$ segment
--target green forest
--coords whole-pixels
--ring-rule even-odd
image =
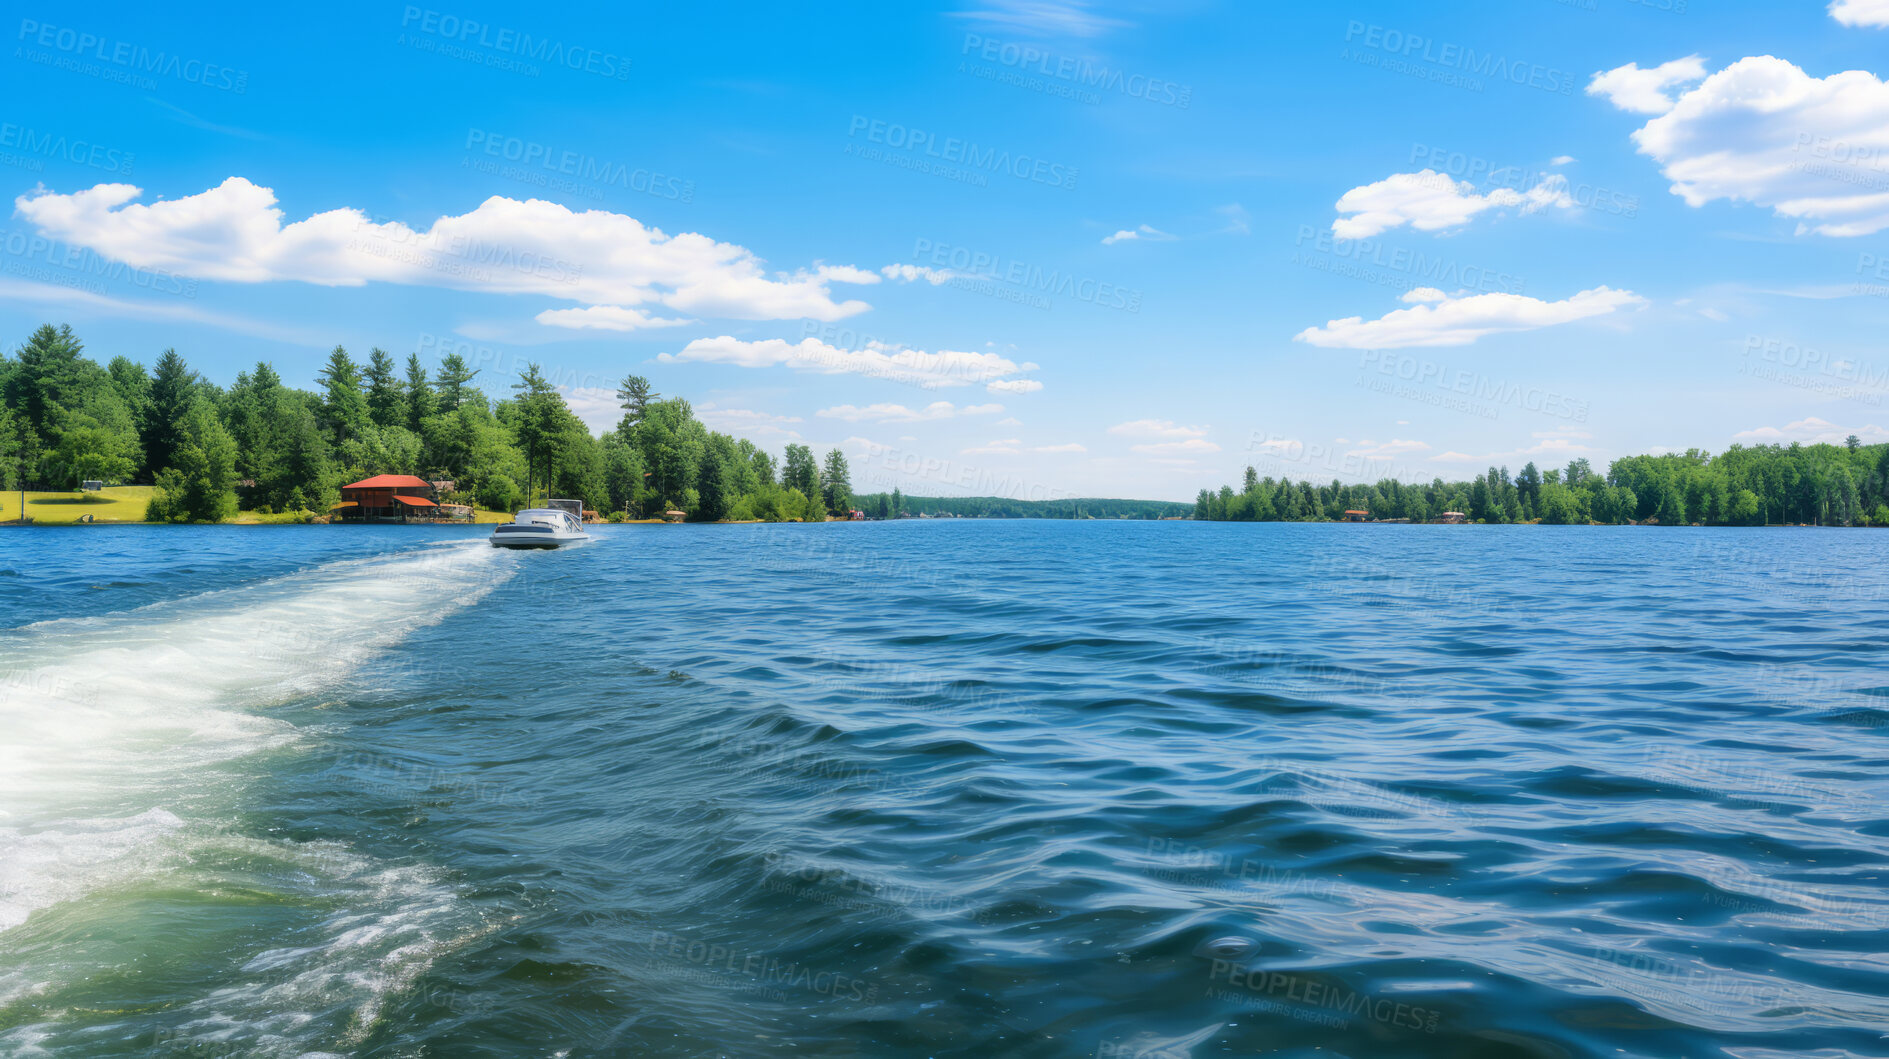
[[[1532,461],[1512,478],[1505,466],[1468,481],[1409,484],[1387,479],[1372,485],[1318,484],[1261,478],[1248,466],[1241,489],[1202,490],[1193,509],[1195,519],[1226,521],[1323,521],[1344,519],[1346,510],[1368,511],[1371,519],[1429,520],[1452,510],[1480,523],[1735,525],[1889,526],[1889,444],[1862,446],[1853,435],[1843,444],[1733,446],[1716,456],[1696,448],[1681,454],[1631,456],[1613,460],[1604,476],[1594,471],[1587,459],[1574,459],[1563,469],[1539,470]]]
[[[6,489],[74,490],[85,480],[155,484],[146,517],[150,521],[220,521],[244,507],[261,514],[326,513],[343,484],[385,472],[454,480],[457,488],[439,499],[508,513],[546,495],[581,499],[586,507],[620,518],[652,516],[674,508],[697,520],[815,521],[846,514],[853,505],[847,461],[836,448],[818,463],[807,445],[788,445],[781,461],[749,442],[705,429],[686,400],[653,393],[647,380],[632,374],[621,383],[622,420],[600,437],[593,436],[534,364],[495,395],[488,395],[463,357],[450,353],[430,368],[414,353],[401,365],[378,347],[358,361],[338,345],[325,360],[316,392],[288,387],[270,363],[259,363],[225,389],[203,378],[174,350],[165,350],[149,368],[120,354],[101,367],[69,327],[42,325],[10,356],[0,355],[0,467]]]
[[[860,494],[854,504],[871,517],[890,517],[893,511],[908,517],[916,516],[979,518],[1099,519],[1138,519],[1185,518],[1192,514],[1194,505],[1183,502],[1096,498],[1041,500],[1023,500],[992,496],[968,497],[937,497],[903,496],[896,490],[890,494],[880,493]]]

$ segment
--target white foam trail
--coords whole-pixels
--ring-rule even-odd
[[[293,726],[252,710],[321,689],[413,632],[482,597],[517,568],[482,545],[454,544],[381,558],[332,564],[271,581],[97,618],[50,621],[0,636],[0,932],[18,926],[36,910],[80,897],[112,879],[142,872],[155,844],[188,821],[207,818],[230,794],[211,766],[297,739]]]

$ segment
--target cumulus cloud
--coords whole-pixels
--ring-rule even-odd
[[[1589,95],[1603,96],[1620,109],[1642,114],[1663,114],[1672,109],[1675,102],[1668,90],[1705,79],[1706,75],[1704,61],[1699,55],[1692,55],[1643,70],[1633,63],[1594,74],[1586,90]]]
[[[919,266],[908,264],[892,264],[881,268],[880,273],[896,282],[905,283],[923,280],[934,286],[941,285],[956,277],[958,273],[949,269],[936,269],[926,266]]]
[[[1144,438],[1195,438],[1204,437],[1209,429],[1205,427],[1180,426],[1172,421],[1149,418],[1125,422],[1109,427],[1107,432],[1113,435]]]
[[[1828,13],[1838,22],[1847,26],[1876,27],[1889,27],[1889,0],[1832,0],[1828,7]]]
[[[378,282],[494,293],[542,295],[608,311],[547,314],[550,326],[622,331],[681,324],[687,319],[650,315],[651,310],[723,318],[836,320],[867,310],[865,301],[835,301],[830,285],[878,283],[880,275],[850,266],[818,265],[791,273],[769,272],[747,248],[693,233],[670,235],[623,214],[600,210],[575,212],[557,203],[492,196],[468,213],[440,217],[423,230],[395,221],[375,222],[353,207],[332,210],[287,223],[273,191],[234,175],[210,190],[180,198],[141,203],[142,189],[129,184],[102,184],[66,195],[39,188],[15,199],[16,212],[42,234],[93,250],[109,260],[185,276],[236,283],[294,282],[349,287]]]
[[[1000,439],[988,442],[984,445],[961,450],[961,454],[972,455],[1013,454],[1022,454],[1020,439]]]
[[[1694,208],[1718,200],[1750,202],[1799,221],[1797,230],[1838,237],[1867,235],[1889,228],[1889,85],[1868,71],[1854,70],[1817,78],[1782,58],[1746,57],[1710,75],[1631,135],[1640,152],[1657,161],[1673,192]]]
[[[1065,453],[1078,453],[1087,452],[1086,447],[1078,443],[1067,443],[1057,445],[1039,446],[1034,449],[1035,452],[1048,454]]]
[[[986,391],[993,393],[1001,393],[1022,394],[1040,391],[1044,387],[1041,382],[1032,379],[995,380],[986,384]]]
[[[692,320],[678,318],[668,319],[651,317],[645,310],[616,306],[593,306],[579,309],[546,310],[533,317],[537,322],[549,326],[582,330],[586,329],[622,332],[677,326],[696,322]]]
[[[1433,461],[1444,462],[1478,462],[1481,458],[1470,454],[1449,450],[1432,457]]]
[[[1536,455],[1567,456],[1571,457],[1594,451],[1592,447],[1579,444],[1567,438],[1561,437],[1554,437],[1541,440],[1537,444],[1520,450],[1523,454]]]
[[[947,401],[938,401],[916,410],[900,404],[878,403],[862,407],[846,404],[816,411],[817,416],[844,420],[850,422],[910,422],[968,416],[995,414],[1003,410],[1000,404],[967,405],[960,408]]]
[[[1134,229],[1120,230],[1111,235],[1104,237],[1101,241],[1104,246],[1126,241],[1172,241],[1178,239],[1178,237],[1154,228],[1148,224],[1143,224]]]
[[[1781,428],[1765,426],[1739,432],[1732,436],[1735,441],[1763,444],[1787,444],[1791,442],[1842,444],[1849,435],[1856,435],[1864,444],[1874,444],[1889,441],[1889,431],[1880,426],[1872,424],[1856,428],[1843,428],[1815,416],[1789,423]]]
[[[1458,182],[1444,174],[1426,168],[1420,172],[1395,174],[1381,181],[1350,189],[1337,201],[1335,209],[1343,215],[1332,222],[1332,233],[1342,239],[1367,238],[1406,224],[1423,232],[1461,227],[1478,214],[1498,207],[1515,207],[1528,214],[1552,207],[1569,208],[1576,204],[1568,193],[1566,177],[1550,173],[1525,192],[1500,186],[1482,194],[1468,181]]]
[[[559,385],[557,389],[572,412],[592,430],[599,432],[614,428],[622,417],[621,401],[614,389],[599,387],[579,387]]]
[[[1431,445],[1417,440],[1401,439],[1393,439],[1382,443],[1375,443],[1367,440],[1359,443],[1364,447],[1350,451],[1348,455],[1377,459],[1387,458],[1430,450]]]
[[[1407,293],[1403,300],[1418,303],[1368,322],[1358,316],[1330,321],[1323,328],[1311,327],[1294,336],[1294,340],[1325,348],[1391,349],[1418,346],[1466,345],[1493,333],[1528,331],[1611,313],[1620,308],[1645,304],[1643,299],[1632,292],[1603,286],[1580,292],[1562,301],[1548,302],[1522,295],[1495,293],[1435,297],[1441,293],[1424,287]]]
[[[965,386],[994,381],[1036,368],[1035,363],[1018,363],[995,353],[944,351],[932,353],[873,343],[861,349],[841,349],[808,337],[795,344],[783,339],[743,340],[725,336],[692,340],[680,352],[658,354],[658,362],[700,362],[728,364],[749,368],[784,367],[799,371],[826,374],[860,374],[928,388]]]
[[[782,424],[798,424],[803,422],[802,417],[778,415],[749,409],[721,408],[712,402],[694,407],[698,417],[709,428],[746,436],[766,436],[799,439],[800,433]]]

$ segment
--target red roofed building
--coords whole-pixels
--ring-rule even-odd
[[[439,517],[439,508],[433,498],[434,487],[426,480],[410,475],[381,474],[341,487],[341,502],[331,509],[331,518],[343,521],[371,521],[404,520],[410,517]]]

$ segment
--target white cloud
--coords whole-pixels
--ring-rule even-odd
[[[622,418],[621,401],[614,389],[599,387],[576,387],[560,385],[556,387],[573,413],[595,433],[613,429]]]
[[[695,408],[698,418],[710,428],[745,436],[763,436],[799,439],[800,433],[781,425],[803,423],[802,417],[777,415],[748,409],[721,408],[710,402]]]
[[[1085,0],[985,0],[984,6],[963,12],[953,12],[952,16],[977,20],[1002,26],[1009,29],[1051,36],[1093,37],[1115,28],[1127,26],[1127,22],[1091,13]]]
[[[729,364],[750,368],[784,366],[794,370],[824,374],[857,374],[931,388],[965,386],[992,381],[1037,367],[1031,363],[1019,364],[995,353],[944,351],[932,353],[873,343],[860,350],[839,349],[810,337],[793,344],[784,339],[742,340],[726,336],[692,340],[678,353],[661,353],[656,359],[660,362],[704,362]]]
[[[1310,327],[1294,336],[1294,340],[1325,348],[1385,349],[1424,346],[1465,345],[1489,334],[1533,330],[1611,313],[1620,308],[1644,304],[1644,299],[1628,291],[1601,286],[1553,303],[1521,295],[1498,293],[1457,296],[1393,311],[1372,322],[1356,317],[1330,321],[1324,328]]]
[[[1604,96],[1618,108],[1636,113],[1663,114],[1672,109],[1675,102],[1667,90],[1704,79],[1706,75],[1703,59],[1696,54],[1642,70],[1634,62],[1608,71],[1595,73],[1586,89],[1589,95]]]
[[[1212,442],[1199,438],[1192,438],[1185,440],[1131,445],[1132,451],[1153,455],[1179,455],[1187,453],[1208,453],[1220,451],[1220,446]]]
[[[1015,379],[1013,380],[998,380],[986,383],[986,392],[997,393],[1023,394],[1040,391],[1044,385],[1039,381],[1031,379]]]
[[[1250,234],[1250,221],[1248,211],[1238,203],[1234,203],[1217,207],[1216,212],[1220,213],[1228,222],[1226,227],[1220,230],[1218,234],[1228,234],[1245,235]]]
[[[968,448],[961,450],[961,454],[1022,454],[1020,439],[1000,439],[991,441],[982,446]]]
[[[1828,7],[1828,13],[1837,21],[1845,26],[1889,27],[1889,0],[1832,0]]]
[[[1479,462],[1481,458],[1473,455],[1451,450],[1439,454],[1431,459],[1438,462]]]
[[[1763,444],[1787,444],[1791,442],[1842,444],[1850,434],[1856,435],[1863,444],[1875,444],[1889,441],[1889,430],[1873,424],[1855,428],[1843,428],[1815,416],[1789,423],[1783,428],[1761,427],[1739,432],[1732,436],[1735,441]]]
[[[1550,165],[1558,167],[1575,163],[1577,159],[1569,155],[1559,155],[1552,159]]]
[[[947,401],[935,401],[921,409],[913,409],[900,404],[876,403],[863,408],[846,404],[816,411],[817,416],[855,422],[911,422],[969,416],[995,414],[1003,410],[1000,404],[969,405],[960,408]]]
[[[1002,426],[1019,426],[1023,425],[1021,421],[1013,416],[997,421],[995,425]]]
[[[1172,421],[1151,419],[1142,419],[1122,423],[1109,427],[1107,432],[1114,435],[1131,437],[1152,438],[1195,438],[1204,437],[1208,432],[1208,428],[1180,426]]]
[[[1146,224],[1142,224],[1135,229],[1129,230],[1120,230],[1109,236],[1104,237],[1101,241],[1103,245],[1112,245],[1119,242],[1144,240],[1149,241],[1175,241],[1178,237],[1154,228]]]
[[[533,318],[539,323],[550,326],[581,330],[585,329],[624,332],[689,324],[696,322],[688,319],[651,318],[645,310],[605,305],[574,309],[545,310]]]
[[[934,286],[941,285],[956,277],[958,273],[949,269],[936,269],[926,266],[919,266],[908,264],[893,264],[882,267],[880,271],[883,275],[897,282],[910,283],[921,279]]]
[[[36,282],[0,279],[0,300],[27,302],[36,314],[55,304],[73,305],[108,316],[136,319],[181,320],[220,328],[233,332],[301,346],[319,346],[333,338],[316,330],[283,326],[269,321],[202,309],[193,304],[170,304],[166,301],[128,300],[76,288]]]
[[[1547,438],[1530,447],[1519,450],[1522,454],[1539,455],[1559,455],[1574,456],[1584,453],[1595,451],[1592,447],[1579,444],[1566,438]]]
[[[1057,445],[1039,446],[1034,449],[1035,452],[1048,454],[1059,453],[1078,453],[1087,452],[1086,447],[1078,443],[1067,443]]]
[[[878,283],[879,275],[849,266],[823,266],[770,275],[750,250],[693,233],[669,235],[626,215],[599,210],[575,212],[557,203],[492,196],[466,214],[440,217],[422,231],[397,221],[375,222],[353,207],[332,210],[286,224],[273,190],[232,176],[216,187],[182,198],[140,204],[142,190],[130,184],[103,184],[67,195],[38,188],[15,199],[17,213],[47,236],[92,249],[112,261],[199,278],[237,283],[294,282],[350,287],[378,282],[506,294],[538,294],[613,312],[550,317],[550,325],[622,330],[680,323],[632,307],[656,307],[685,314],[744,319],[840,319],[869,309],[862,300],[834,301],[830,283]]]
[[[1426,168],[1420,172],[1394,174],[1381,181],[1350,189],[1334,205],[1340,215],[1330,226],[1335,236],[1346,239],[1367,238],[1406,224],[1425,232],[1459,227],[1486,210],[1501,207],[1520,207],[1526,214],[1552,207],[1569,208],[1576,204],[1567,191],[1566,177],[1549,173],[1526,193],[1501,186],[1481,195],[1470,181],[1458,182],[1445,175]]]
[[[1855,69],[1816,79],[1788,61],[1770,56],[1746,57],[1709,76],[1632,134],[1639,152],[1657,161],[1675,193],[1693,208],[1718,200],[1750,202],[1799,221],[1798,229],[1830,236],[1859,236],[1889,228],[1889,86],[1870,72]]]
[[[1417,440],[1401,439],[1395,439],[1379,444],[1363,442],[1366,447],[1350,451],[1347,455],[1378,459],[1388,458],[1428,450],[1432,447],[1428,444]]]

